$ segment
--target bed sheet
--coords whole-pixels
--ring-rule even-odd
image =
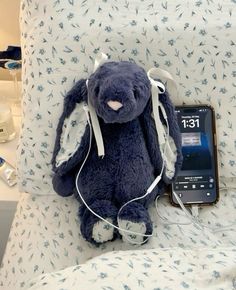
[[[136,246],[127,244],[119,240],[101,245],[100,247],[96,247],[86,242],[81,236],[79,226],[79,221],[77,217],[78,207],[78,203],[73,197],[65,198],[53,195],[48,196],[36,195],[22,194],[13,223],[2,266],[0,273],[0,289],[8,290],[13,289],[20,289],[24,288],[28,280],[43,273],[48,273],[61,270],[67,267],[84,263],[90,259],[104,253],[121,250],[160,249],[172,248],[185,249],[199,249],[207,247],[213,249],[219,247],[236,247],[236,191],[231,190],[222,192],[220,202],[214,206],[201,208],[199,214],[200,222],[213,228],[219,229],[223,226],[233,224],[222,231],[213,231],[208,228],[202,228],[193,224],[184,225],[176,224],[171,224],[170,221],[185,223],[189,220],[182,213],[181,209],[170,206],[168,199],[164,197],[158,201],[158,214],[169,219],[169,222],[165,222],[157,215],[154,205],[150,208],[150,212],[154,225],[154,235],[144,246]]]
[[[236,248],[227,248],[209,249],[209,248],[190,250],[185,250],[177,248],[163,249],[137,251],[115,252],[102,255],[97,258],[93,259],[82,265],[71,267],[59,272],[42,275],[30,281],[28,290],[49,290],[53,289],[74,290],[96,289],[109,290],[118,290],[122,289],[129,290],[133,289],[137,290],[141,289],[152,290],[170,290],[175,289],[184,290],[188,289],[197,290],[230,290],[236,289]]]

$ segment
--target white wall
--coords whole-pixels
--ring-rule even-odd
[[[0,14],[1,12],[0,19],[0,51],[4,50],[6,49],[8,45],[20,45],[20,35],[19,20],[20,0],[0,0]],[[5,79],[11,79],[11,77],[8,72],[3,69],[0,68],[0,80]]]

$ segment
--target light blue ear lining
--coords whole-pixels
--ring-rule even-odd
[[[168,79],[173,82],[172,86],[176,86],[174,80],[170,74],[166,71],[156,68],[151,68],[147,74],[151,83],[152,89],[152,101],[154,121],[155,123],[157,135],[158,140],[162,157],[164,163],[165,171],[166,176],[170,179],[174,178],[175,172],[175,164],[177,160],[177,152],[174,140],[169,134],[169,128],[168,119],[163,105],[159,100],[159,94],[163,94],[165,91],[165,86],[161,82],[154,80],[163,77]],[[159,109],[160,109],[164,118],[166,122],[167,126],[162,123],[160,118]]]
[[[167,178],[171,179],[174,177],[175,173],[175,164],[177,160],[177,149],[173,138],[170,136],[169,131],[169,125],[167,121],[167,126],[163,125],[164,131],[165,129],[165,134],[166,142],[164,146],[160,148],[162,156],[165,166],[165,173],[167,177]],[[164,108],[161,102],[160,103],[159,105],[163,115]]]
[[[75,154],[79,147],[81,142],[81,140],[84,134],[87,123],[87,118],[83,108],[84,105],[82,101],[82,103],[77,104],[72,112],[69,117],[65,119],[63,124],[62,131],[60,138],[60,150],[57,155],[56,158],[56,167],[60,167],[63,163],[68,161]]]

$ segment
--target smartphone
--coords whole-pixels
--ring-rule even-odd
[[[215,120],[215,114],[213,108],[207,105],[196,105],[192,106],[178,106],[175,108],[181,133],[183,161],[181,170],[179,172],[175,181],[171,186],[171,190],[170,199],[172,204],[177,206],[179,205],[173,193],[174,191],[185,205],[191,205],[195,204],[208,205],[216,203],[219,199],[218,171],[216,139]]]

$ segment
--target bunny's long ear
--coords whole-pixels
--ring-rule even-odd
[[[79,164],[84,157],[84,153],[88,143],[89,135],[87,123],[87,118],[86,113],[84,109],[87,99],[87,88],[85,79],[80,79],[68,93],[65,98],[64,103],[63,112],[59,120],[58,126],[52,161],[53,169],[54,172],[60,175],[63,175]]]
[[[166,121],[165,118],[160,118],[163,125],[165,132],[166,143],[162,149],[161,154],[164,161],[165,169],[163,178],[166,183],[169,183],[173,181],[181,167],[182,163],[182,152],[181,139],[181,135],[176,114],[175,109],[167,91],[164,93],[159,95],[160,106],[161,110],[161,114],[163,117],[166,116]]]
[[[162,176],[163,181],[168,184],[172,182],[181,166],[182,162],[181,141],[181,137],[179,128],[174,107],[169,97],[168,91],[163,93],[156,96],[157,100],[157,103],[149,101],[143,113],[140,117],[140,119],[143,129],[150,158],[152,163],[154,167],[156,176],[160,175],[162,167],[164,161],[164,168]],[[159,121],[154,118],[156,112],[159,116]]]

